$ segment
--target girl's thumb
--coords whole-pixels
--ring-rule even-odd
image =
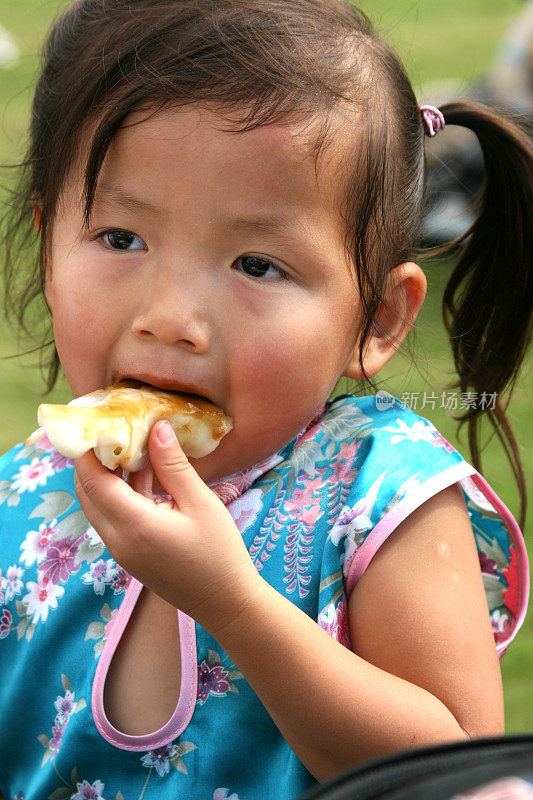
[[[149,454],[153,469],[162,486],[173,498],[181,510],[185,511],[187,505],[197,505],[193,501],[193,497],[206,490],[207,488],[188,460],[182,449],[170,424],[166,421],[159,421],[152,428],[149,439]]]

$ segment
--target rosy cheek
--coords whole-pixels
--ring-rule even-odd
[[[113,298],[104,293],[96,282],[86,280],[77,282],[67,291],[62,292],[57,301],[54,310],[54,317],[59,317],[65,326],[67,325],[80,336],[85,336],[89,342],[94,336],[98,339],[105,335],[106,328],[120,315],[120,304],[113,302]]]
[[[254,388],[257,392],[265,388],[283,382],[286,375],[294,363],[294,349],[276,340],[274,335],[272,338],[259,339],[254,342],[249,342],[240,349],[237,368],[242,377],[243,382]]]
[[[307,394],[310,398],[322,393],[319,385],[317,387],[317,369],[320,373],[320,355],[314,348],[310,349],[300,345],[297,337],[282,342],[274,337],[255,342],[256,346],[246,344],[240,349],[238,363],[234,363],[234,374],[239,383],[241,393],[249,397],[253,396],[254,404],[259,408],[263,407],[272,408],[273,402],[284,400]]]
[[[54,312],[54,333],[59,352],[62,358],[62,351],[75,352],[77,348],[91,344],[91,350],[101,334],[101,327],[93,314],[88,313],[88,309],[80,305],[73,304],[62,312]]]

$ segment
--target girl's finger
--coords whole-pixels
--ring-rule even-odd
[[[140,521],[145,519],[149,511],[154,511],[153,504],[136,492],[119,477],[101,465],[92,451],[76,459],[76,492],[83,510],[89,521],[106,542],[110,544],[116,529],[129,526],[132,530],[138,527]]]
[[[155,473],[161,484],[174,500],[180,510],[185,513],[190,510],[198,509],[198,505],[204,501],[211,498],[211,492],[196,472],[188,460],[179,444],[172,428],[167,421],[160,421],[153,426],[149,438],[149,448],[150,460]]]

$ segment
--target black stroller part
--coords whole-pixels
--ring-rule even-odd
[[[478,739],[404,752],[368,762],[315,788],[298,800],[450,800],[453,796],[476,788],[496,779],[513,776],[533,780],[533,735],[516,735],[493,738]]]

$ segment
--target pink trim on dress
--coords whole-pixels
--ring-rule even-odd
[[[117,646],[123,634],[143,587],[140,582],[132,578],[121,605],[112,624],[96,669],[92,692],[92,712],[97,729],[104,739],[117,748],[132,751],[144,751],[153,750],[168,744],[178,737],[186,728],[192,716],[197,698],[197,675],[195,621],[178,610],[179,636],[181,656],[181,679],[178,703],[172,716],[162,728],[149,734],[139,736],[122,733],[112,726],[105,714],[104,707],[104,688],[106,676]]]
[[[523,623],[527,610],[530,584],[528,558],[525,542],[520,529],[512,514],[483,477],[477,471],[472,477],[474,482],[491,504],[495,511],[499,513],[508,532],[512,545],[516,548],[518,557],[517,562],[519,566],[518,575],[519,590],[518,607],[518,612],[511,631],[508,637],[497,644],[498,655],[501,658]]]

